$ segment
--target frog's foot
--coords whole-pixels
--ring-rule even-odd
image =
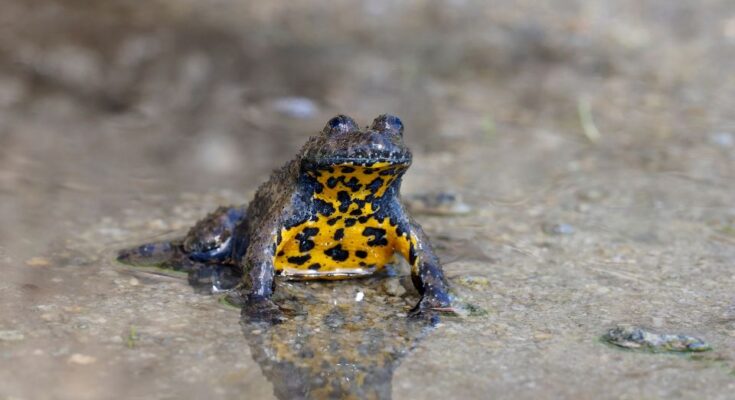
[[[249,323],[255,323],[262,322],[272,324],[278,324],[285,321],[285,316],[278,306],[270,299],[262,296],[248,296],[242,310],[242,316],[245,321]]]
[[[181,247],[177,242],[165,241],[167,242],[153,242],[119,251],[117,258],[119,262],[135,266],[146,266],[169,267],[172,260],[184,257]]]
[[[210,293],[219,293],[229,291],[236,287],[241,281],[242,272],[239,267],[223,264],[202,264],[198,263],[197,267],[189,271],[188,279],[190,284],[196,289],[201,292]]]
[[[452,306],[448,295],[444,293],[432,294],[425,293],[415,307],[408,314],[409,318],[420,319],[426,319],[434,323],[438,322],[439,314],[446,314],[453,315],[457,313]]]

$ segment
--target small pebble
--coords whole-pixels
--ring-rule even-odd
[[[542,229],[546,234],[553,235],[571,235],[575,233],[575,229],[572,225],[564,223],[548,223],[542,225]]]
[[[413,194],[404,197],[403,200],[409,210],[414,213],[421,214],[450,216],[453,215],[465,215],[472,211],[471,207],[464,202],[460,194],[452,192],[434,192],[432,193]]]
[[[67,363],[71,364],[86,365],[92,364],[96,362],[96,358],[94,357],[78,353],[76,353],[71,355],[67,361]]]
[[[710,135],[710,142],[720,147],[727,148],[735,147],[735,134],[728,132],[716,132]]]
[[[399,297],[406,293],[406,289],[403,286],[398,279],[387,279],[383,284],[383,288],[386,294],[393,296]]]
[[[314,116],[318,113],[318,108],[315,102],[310,99],[303,97],[284,97],[274,100],[272,103],[273,108],[278,112],[295,118],[301,118],[306,119]]]
[[[0,341],[20,341],[24,339],[25,338],[23,333],[19,331],[15,330],[3,330],[1,331],[0,332]]]
[[[607,196],[607,193],[603,190],[598,189],[594,188],[584,189],[577,192],[577,197],[581,200],[594,203],[603,199]]]
[[[48,266],[50,265],[50,261],[46,258],[42,257],[33,257],[25,261],[25,265],[32,267],[43,267]]]
[[[489,279],[485,277],[469,275],[465,275],[458,278],[457,281],[461,284],[475,290],[483,289],[489,287],[490,283]]]

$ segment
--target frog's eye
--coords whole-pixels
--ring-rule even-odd
[[[403,131],[404,127],[402,121],[398,117],[388,114],[384,114],[377,117],[373,122],[371,129],[382,132],[387,132],[401,136],[403,135]]]
[[[342,134],[352,132],[359,130],[358,126],[353,119],[348,116],[344,115],[339,115],[329,120],[323,130],[323,132],[329,135]]]

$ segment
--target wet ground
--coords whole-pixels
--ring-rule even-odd
[[[121,1],[88,4],[73,0],[10,0],[0,6],[0,208],[0,399],[186,398],[286,398],[349,391],[358,395],[403,398],[730,398],[735,387],[735,97],[735,7],[729,0],[683,1],[423,2],[334,4],[315,0],[297,6],[252,4],[230,0],[211,3],[165,0],[139,5]],[[403,185],[406,195],[453,189],[474,209],[469,215],[418,215],[440,253],[457,296],[480,311],[447,319],[433,329],[407,322],[403,316],[417,297],[400,277],[335,284],[281,284],[282,301],[302,314],[278,328],[241,326],[238,311],[214,296],[197,293],[184,278],[123,266],[113,260],[119,248],[177,235],[219,204],[246,202],[266,175],[283,163],[335,113],[348,113],[364,125],[383,111],[401,115],[415,159]],[[714,350],[695,354],[629,352],[601,342],[600,336],[621,323],[704,339]]]

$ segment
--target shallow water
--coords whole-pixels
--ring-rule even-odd
[[[682,2],[556,2],[540,4],[489,2],[408,2],[399,7],[381,2],[328,7],[315,0],[291,9],[226,1],[215,9],[184,1],[164,1],[141,9],[114,1],[82,10],[69,1],[39,1],[33,13],[22,0],[3,3],[0,39],[0,298],[0,398],[290,398],[350,392],[356,396],[406,398],[729,398],[735,387],[735,200],[735,129],[733,63],[733,8],[730,1]],[[114,261],[119,248],[178,236],[217,205],[245,203],[272,169],[285,162],[335,113],[349,113],[363,125],[383,111],[402,116],[415,158],[403,184],[406,195],[451,190],[461,194],[474,211],[467,215],[417,215],[439,252],[456,295],[482,312],[443,320],[434,327],[409,322],[403,316],[418,298],[400,277],[326,283],[279,283],[279,295],[295,316],[282,326],[260,327],[241,324],[239,311],[191,287],[184,277],[125,266]],[[601,335],[620,323],[703,338],[714,350],[697,356],[626,352],[600,342]]]

